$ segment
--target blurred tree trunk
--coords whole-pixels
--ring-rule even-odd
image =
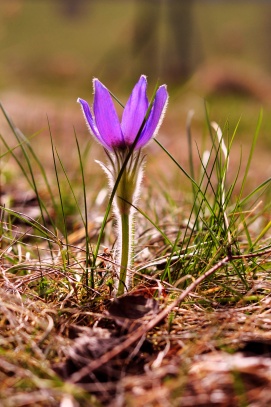
[[[158,76],[169,82],[179,82],[184,80],[191,75],[193,67],[192,57],[193,9],[194,0],[138,0],[133,42],[133,54],[135,58],[134,69],[138,74],[144,73]],[[164,17],[167,29],[161,34],[161,28]]]
[[[193,0],[166,0],[167,8],[168,24],[169,28],[170,38],[168,38],[164,53],[163,76],[165,76],[174,82],[186,80],[191,75],[193,68],[192,54],[193,40]]]
[[[144,73],[148,75],[159,75],[158,56],[159,38],[158,38],[160,18],[161,4],[161,0],[140,0],[136,1],[137,7],[136,12],[134,32],[133,43],[133,57],[135,57],[133,70],[138,74]]]

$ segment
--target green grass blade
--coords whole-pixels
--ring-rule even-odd
[[[13,133],[18,142],[26,162],[28,170],[30,174],[30,178],[28,175],[26,170],[17,158],[15,154],[10,150],[6,142],[1,138],[5,145],[8,149],[19,165],[21,169],[23,174],[28,182],[30,186],[34,191],[37,198],[40,210],[43,223],[45,226],[45,217],[44,212],[50,220],[50,216],[39,194],[34,174],[29,156],[26,150],[25,145],[29,146],[29,142],[26,138],[15,126],[12,121],[0,102],[0,107]]]
[[[54,146],[50,127],[49,125],[49,129],[51,144],[51,148],[54,166],[55,173],[57,184],[60,202],[62,220],[63,222],[63,233],[65,238],[66,246],[67,248],[68,242],[68,236],[66,220],[65,211],[63,202],[61,189],[60,184],[57,167],[56,163],[55,152],[55,146]],[[67,262],[69,265],[69,254],[67,249]],[[65,261],[63,261],[63,265],[65,266]]]
[[[94,267],[91,261],[90,256],[90,243],[88,233],[88,210],[86,192],[86,188],[84,170],[83,162],[80,148],[76,133],[74,128],[74,132],[77,148],[79,160],[80,165],[81,175],[83,186],[84,207],[85,215],[85,219],[83,222],[85,228],[86,242],[86,284],[90,283],[90,287],[94,289]],[[90,269],[90,277],[88,272]],[[82,219],[83,221],[83,216]],[[98,251],[97,254],[98,256]]]

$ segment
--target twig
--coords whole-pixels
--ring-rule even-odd
[[[260,253],[252,253],[241,255],[233,255],[229,254],[210,269],[203,274],[187,287],[177,299],[163,310],[155,317],[145,325],[140,326],[137,330],[129,334],[130,336],[111,350],[102,355],[99,359],[92,361],[78,371],[71,375],[68,382],[75,383],[79,383],[82,378],[102,366],[128,348],[134,343],[144,336],[165,318],[166,318],[168,314],[184,300],[187,295],[191,292],[204,280],[213,274],[224,265],[231,261],[246,258],[252,258],[262,256],[267,254],[271,254],[271,249],[268,249]]]

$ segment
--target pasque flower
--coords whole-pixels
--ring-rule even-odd
[[[113,189],[122,168],[126,164],[117,187],[113,205],[119,228],[118,239],[119,243],[118,258],[120,269],[115,285],[118,295],[123,294],[125,288],[128,289],[131,285],[130,269],[132,256],[133,222],[134,206],[138,198],[140,185],[143,173],[143,160],[141,150],[157,133],[162,122],[168,99],[168,93],[165,85],[160,85],[150,105],[147,96],[147,83],[146,76],[142,75],[133,90],[124,108],[121,123],[118,117],[110,92],[96,77],[93,82],[94,92],[94,101],[92,110],[85,100],[79,98],[78,101],[81,105],[84,116],[90,132],[105,149],[108,159],[108,165],[99,162],[108,176],[111,189]]]
[[[85,100],[79,98],[78,101],[81,104],[86,121],[90,131],[95,138],[109,151],[122,150],[132,145],[145,119],[149,106],[147,95],[146,96],[147,82],[146,78],[143,74],[135,86],[123,112],[121,124],[118,117],[110,94],[108,90],[98,79],[94,79],[93,83],[94,87],[94,94],[93,113]],[[168,99],[168,95],[165,84],[157,90],[150,113],[139,136],[134,149],[139,149],[147,144],[152,137],[157,133],[162,121]]]

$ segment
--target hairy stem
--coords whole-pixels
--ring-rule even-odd
[[[129,286],[129,279],[127,275],[127,270],[130,264],[131,245],[132,241],[131,226],[130,222],[131,220],[131,215],[128,213],[122,213],[119,220],[120,221],[121,235],[121,243],[120,266],[119,281],[117,293],[117,296],[124,294],[124,291],[129,289],[128,284]]]

